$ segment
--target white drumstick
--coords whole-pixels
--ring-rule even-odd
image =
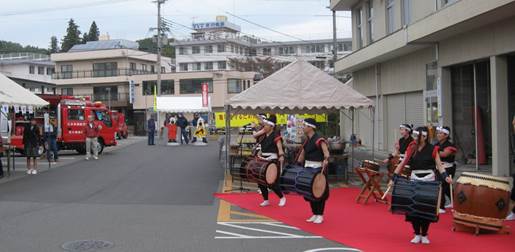
[[[453,207],[453,184],[451,181],[450,186],[450,202]],[[449,176],[451,179],[452,181],[452,175],[449,175]]]
[[[387,195],[391,189],[392,187],[393,186],[388,186],[387,190],[386,190],[381,198],[381,200],[384,200]]]

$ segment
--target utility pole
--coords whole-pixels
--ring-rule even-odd
[[[158,97],[161,93],[161,52],[162,44],[161,46],[162,26],[161,9],[161,5],[165,3],[168,0],[156,0],[157,6],[157,83],[156,81],[157,89],[156,87],[157,95]],[[159,125],[160,123],[159,116],[159,112],[157,112],[157,121]]]

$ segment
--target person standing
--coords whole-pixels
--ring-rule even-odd
[[[268,161],[273,162],[279,165],[279,169],[278,174],[281,174],[281,170],[284,165],[284,154],[282,142],[282,138],[280,134],[276,129],[276,115],[270,115],[269,117],[263,120],[264,128],[263,126],[264,133],[259,142],[260,148],[257,157],[260,159]],[[275,184],[269,185],[257,184],[260,190],[264,201],[259,205],[263,207],[270,205],[268,195],[268,187],[270,187],[274,193],[278,196],[280,200],[278,206],[283,207],[286,203],[286,198],[282,193],[278,181]]]
[[[45,126],[44,132],[44,136],[48,147],[47,152],[47,158],[48,162],[55,164],[58,160],[57,138],[57,132],[56,121],[55,119],[51,119],[49,124]],[[53,158],[51,157],[52,155],[53,153]]]
[[[84,134],[86,138],[86,155],[85,160],[89,160],[91,156],[91,152],[93,152],[93,157],[96,161],[98,158],[98,138],[100,131],[102,127],[93,119],[95,118],[94,114],[90,114],[88,117],[88,121],[85,128],[84,133]]]
[[[451,132],[450,127],[444,126],[446,127],[437,127],[437,138],[438,142],[437,145],[439,149],[439,153],[442,164],[447,174],[454,178],[456,171],[455,157],[457,150],[454,144],[449,140],[451,139],[450,134]],[[451,196],[450,185],[447,183],[442,183],[442,194],[440,208],[440,214],[445,213],[445,208],[452,208],[451,204],[445,206],[445,196],[447,196],[450,200]]]
[[[39,146],[41,139],[41,131],[39,127],[35,118],[32,118],[29,124],[26,124],[24,129],[23,136],[24,151],[27,159],[27,174],[37,174],[37,158],[39,155]]]
[[[304,133],[307,138],[303,145],[297,161],[299,163],[304,163],[304,167],[307,169],[320,169],[322,174],[325,176],[327,182],[327,169],[329,162],[330,153],[328,148],[327,141],[316,132],[317,125],[315,120],[311,118],[306,118],[304,121]],[[305,198],[306,201],[309,201],[311,209],[313,215],[305,221],[317,224],[321,224],[324,220],[323,216],[326,202],[329,197],[329,187],[326,181],[326,188],[324,193],[319,200],[313,201]]]
[[[179,117],[177,121],[177,125],[180,127],[181,131],[181,136],[182,134],[181,140],[181,144],[183,144],[185,142],[187,145],[189,142],[187,128],[189,123],[182,113],[178,115],[180,116]]]
[[[409,144],[404,160],[396,167],[392,179],[389,183],[389,187],[393,185],[395,180],[399,179],[401,172],[405,165],[410,165],[412,170],[410,179],[413,181],[435,181],[436,176],[435,169],[436,169],[440,172],[441,180],[452,184],[452,178],[448,177],[447,173],[442,165],[439,153],[439,148],[429,143],[427,127],[418,127],[413,133],[416,139],[416,140]],[[411,242],[411,243],[416,244],[420,243],[425,244],[429,244],[428,233],[430,224],[429,220],[419,217],[417,213],[406,213],[406,221],[411,222],[415,235]]]
[[[150,117],[148,120],[147,124],[148,136],[148,145],[155,145],[154,138],[156,129],[156,125],[155,121],[153,117]]]

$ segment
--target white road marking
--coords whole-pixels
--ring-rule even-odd
[[[216,233],[224,234],[229,236],[215,236],[214,239],[319,239],[323,237],[319,236],[308,236],[281,232],[259,228],[255,228],[246,226],[244,225],[259,225],[270,226],[287,229],[300,230],[295,227],[288,226],[279,222],[218,222],[218,224],[224,226],[242,230],[247,230],[262,233],[269,234],[273,235],[252,235],[242,234],[220,230],[216,230]]]
[[[262,229],[246,227],[241,225],[232,224],[228,223],[218,223],[221,225],[247,230],[261,232],[273,234],[280,235],[295,237],[300,237],[299,235],[295,235],[287,233],[274,231]]]

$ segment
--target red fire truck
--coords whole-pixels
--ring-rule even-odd
[[[115,137],[117,130],[114,126],[112,119],[111,113],[103,103],[99,102],[91,102],[88,97],[81,97],[57,95],[41,95],[39,96],[49,102],[49,110],[50,118],[57,119],[58,134],[57,143],[60,149],[75,150],[83,155],[86,151],[85,146],[85,136],[83,133],[89,115],[94,115],[96,121],[102,126],[98,140],[99,144],[99,152],[101,153],[105,146],[115,146],[117,143]],[[15,124],[15,129],[11,138],[11,143],[22,153],[24,148],[22,141],[24,125],[30,123],[22,118],[24,117],[17,117]],[[45,110],[35,113],[35,117],[42,130],[44,122],[43,114]]]

